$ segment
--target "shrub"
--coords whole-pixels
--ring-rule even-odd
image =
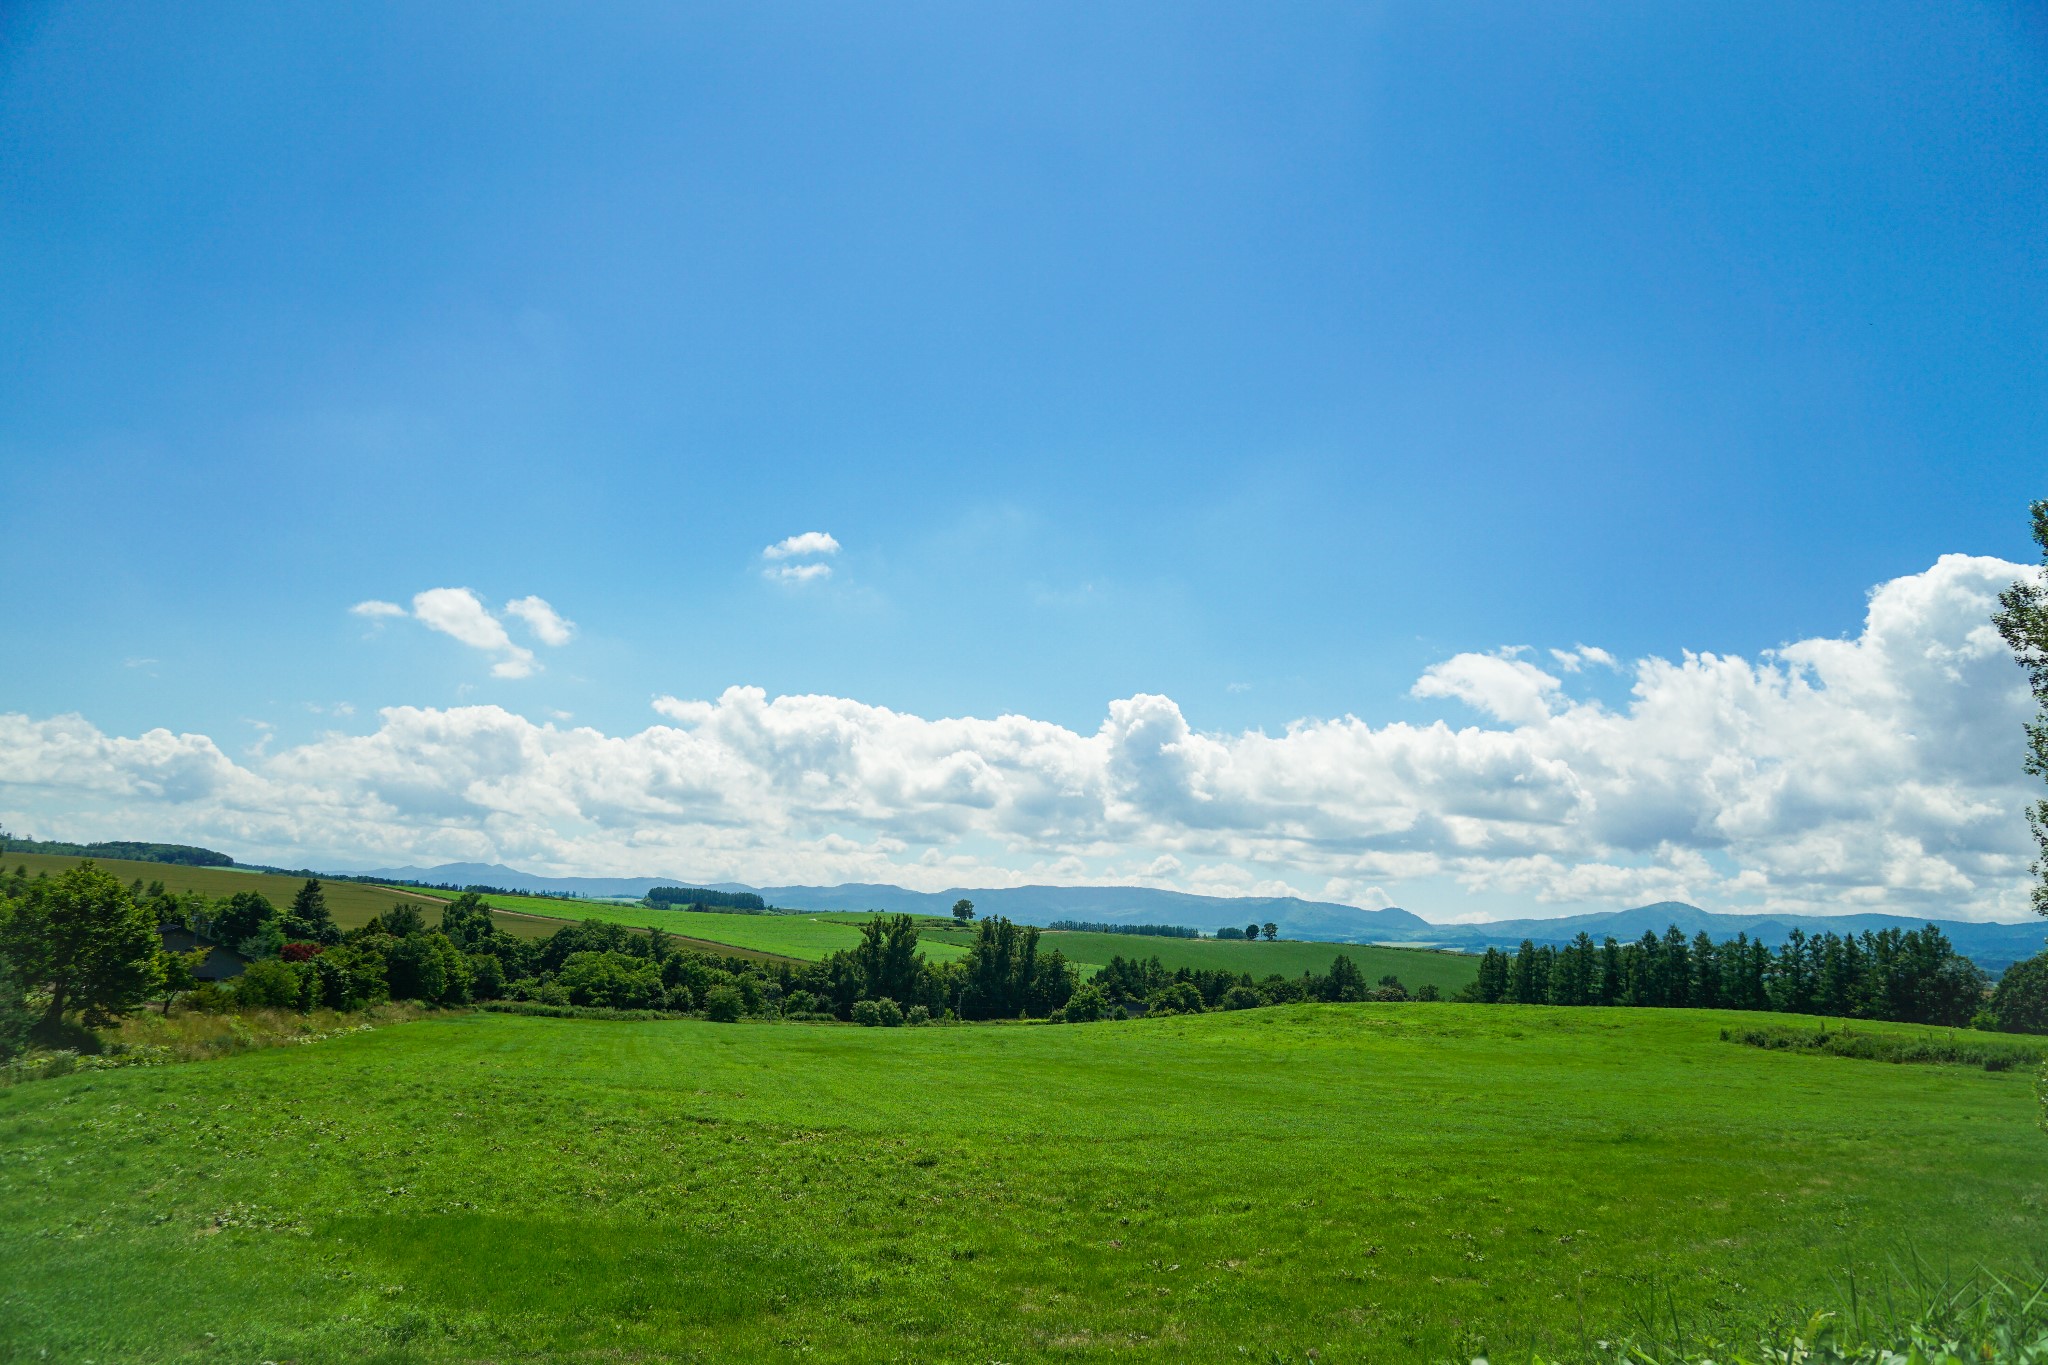
[[[864,999],[855,1002],[851,1011],[851,1018],[854,1023],[864,1027],[878,1027],[882,1022],[878,1001]]]
[[[1109,1009],[1108,1001],[1099,988],[1092,984],[1086,984],[1076,989],[1065,1005],[1063,1017],[1066,1022],[1077,1023],[1097,1022],[1106,1017]]]
[[[741,994],[731,985],[721,984],[712,987],[705,996],[704,1005],[705,1014],[711,1021],[725,1023],[737,1022],[745,1010]]]
[[[233,990],[235,1002],[246,1007],[298,1009],[310,1004],[306,997],[306,982],[299,966],[279,960],[252,962],[240,977],[235,979]]]
[[[1414,997],[1418,1002],[1437,1002],[1442,1000],[1442,994],[1440,989],[1435,983],[1427,983],[1418,988]]]
[[[308,961],[324,952],[323,945],[312,942],[286,942],[282,947],[279,954],[280,960],[287,963],[298,963]]]
[[[931,1021],[931,1013],[927,1006],[919,1004],[911,1006],[905,1014],[905,1023],[912,1026],[928,1025]]]
[[[1223,1010],[1232,1011],[1256,1008],[1263,1006],[1267,1003],[1265,999],[1256,989],[1242,985],[1236,985],[1227,990],[1218,1001],[1218,1007]]]
[[[815,996],[807,990],[798,989],[789,993],[782,1004],[785,1015],[801,1015],[813,1013],[818,1009],[818,1003]]]
[[[875,1002],[879,1025],[886,1027],[898,1027],[903,1025],[904,1021],[903,1011],[894,1000],[885,997]]]
[[[1204,1011],[1204,1004],[1200,993],[1191,982],[1176,981],[1153,993],[1148,1002],[1148,1014],[1157,1015],[1197,1014]]]

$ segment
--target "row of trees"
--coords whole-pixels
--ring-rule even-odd
[[[1921,930],[1866,932],[1859,936],[1804,933],[1796,928],[1776,951],[1745,934],[1717,942],[1703,932],[1689,940],[1676,926],[1623,945],[1610,937],[1598,945],[1584,932],[1562,948],[1523,942],[1514,954],[1488,948],[1465,998],[1487,1003],[1720,1008],[1775,1011],[1960,1026],[1969,1024],[1984,1006],[1987,982],[1981,970],[1955,950],[1940,930],[1931,925]]]

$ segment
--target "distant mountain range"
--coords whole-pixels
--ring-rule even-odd
[[[1718,940],[1742,933],[1776,946],[1793,931],[1851,933],[1890,928],[1915,929],[1931,921],[1926,918],[1866,913],[1831,916],[1716,913],[1681,902],[1662,902],[1626,910],[1561,917],[1450,925],[1434,924],[1398,907],[1376,910],[1296,898],[1216,897],[1147,888],[1039,886],[918,892],[892,885],[765,886],[651,877],[592,878],[536,876],[499,864],[454,863],[435,866],[376,869],[360,874],[401,881],[484,885],[594,897],[643,896],[653,886],[676,885],[758,893],[773,906],[799,910],[872,910],[945,915],[959,898],[971,899],[981,914],[1001,914],[1017,922],[1042,925],[1065,919],[1132,924],[1176,924],[1209,931],[1271,921],[1285,937],[1343,942],[1431,945],[1478,952],[1491,945],[1512,948],[1526,938],[1538,944],[1562,944],[1583,931],[1598,941],[1610,935],[1625,942],[1676,924],[1688,937],[1703,931]],[[2003,923],[1933,920],[1959,949],[1993,974],[2048,947],[2048,921]]]

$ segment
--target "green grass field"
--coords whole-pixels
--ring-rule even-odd
[[[1720,1027],[1756,1018],[1695,1012],[1412,1006],[1307,1006],[1081,1027],[1001,1026],[907,1029],[675,1022],[630,1025],[467,1014],[202,1063],[71,1075],[0,1092],[0,1359],[69,1361],[1192,1360],[1505,1360],[1621,1329],[1646,1306],[1725,1324],[1835,1301],[1833,1275],[1853,1264],[1866,1274],[1910,1250],[1956,1266],[2024,1264],[2048,1246],[2048,1151],[2027,1074],[1791,1055],[1721,1042]]]

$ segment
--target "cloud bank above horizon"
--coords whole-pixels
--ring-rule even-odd
[[[368,734],[335,734],[237,763],[209,736],[159,730],[110,737],[81,716],[0,715],[0,811],[9,824],[66,836],[175,838],[227,847],[239,856],[339,867],[477,859],[559,873],[674,875],[765,884],[879,880],[918,887],[1118,882],[1221,894],[1295,894],[1383,906],[1417,883],[1454,887],[1473,905],[1501,896],[1567,909],[1679,898],[1715,908],[1818,912],[1875,909],[1963,918],[2022,917],[2029,859],[2020,732],[2032,700],[1989,619],[1999,589],[2032,569],[1991,558],[1951,555],[1872,591],[1859,635],[1794,642],[1754,660],[1705,652],[1621,662],[1596,647],[1461,653],[1427,669],[1411,696],[1471,708],[1484,724],[1300,720],[1280,734],[1199,732],[1172,698],[1144,693],[1113,701],[1093,734],[1026,717],[926,718],[835,696],[777,696],[739,685],[710,700],[658,697],[659,722],[628,736],[534,722],[498,706],[385,708]],[[435,589],[415,599],[416,618],[506,662],[520,657],[479,600]],[[574,629],[537,597],[507,605],[551,645]],[[1595,669],[1630,684],[1622,705],[1573,694]]]

